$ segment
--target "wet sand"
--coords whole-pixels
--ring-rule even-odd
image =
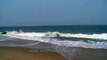
[[[59,54],[58,54],[54,52],[31,52],[31,49],[26,48],[12,47],[0,47],[0,60],[68,60],[68,59]]]
[[[84,48],[79,48],[79,51],[77,52],[75,52],[74,56],[71,56],[71,59],[74,60],[107,60],[107,49],[98,49]],[[72,47],[72,49],[73,49],[73,48]]]

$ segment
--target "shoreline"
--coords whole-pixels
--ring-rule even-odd
[[[55,52],[40,52],[42,51],[38,52],[40,51],[31,52],[32,49],[25,48],[17,47],[0,47],[0,60],[70,60],[61,55]]]

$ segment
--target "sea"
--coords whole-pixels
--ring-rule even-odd
[[[107,60],[107,25],[59,25],[57,26],[14,26],[4,27],[0,27],[0,46],[5,47],[19,47],[28,48],[40,51],[51,52],[55,52],[62,55],[70,60]],[[2,34],[3,32],[7,32],[6,34]]]

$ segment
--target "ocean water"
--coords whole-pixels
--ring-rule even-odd
[[[23,47],[39,50],[52,52],[56,52],[62,55],[71,60],[107,60],[107,30],[107,25],[88,25],[84,26],[86,25],[76,26],[76,25],[74,26],[28,26],[12,27],[0,27],[0,33],[4,32],[5,31],[8,33],[6,34],[0,34],[0,46],[9,47]]]

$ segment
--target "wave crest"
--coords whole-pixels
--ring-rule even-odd
[[[79,33],[77,34],[67,33],[53,32],[23,32],[11,31],[13,32],[8,32],[8,35],[14,35],[19,36],[23,36],[30,37],[28,36],[33,37],[63,37],[70,38],[68,37],[72,38],[74,37],[77,38],[83,38],[96,39],[100,39],[107,40],[107,33],[97,34],[85,34]]]

